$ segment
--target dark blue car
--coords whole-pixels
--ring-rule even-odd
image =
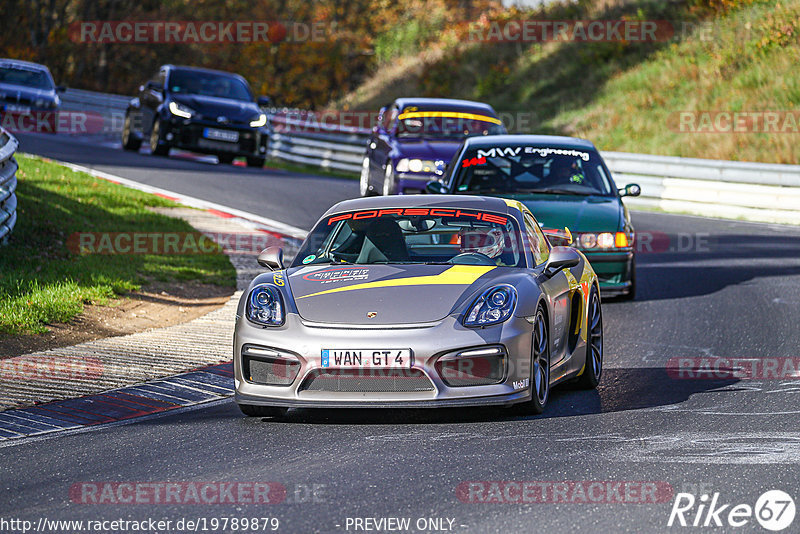
[[[57,114],[60,104],[60,99],[57,93],[65,91],[64,86],[56,86],[49,70],[46,66],[30,62],[10,59],[0,59],[0,114],[6,127],[27,131],[55,133],[57,124]]]
[[[362,196],[401,194],[408,192],[422,192],[430,180],[439,178],[465,138],[480,135],[506,134],[506,130],[492,107],[487,104],[465,100],[430,98],[400,98],[380,110],[378,119],[368,143],[362,167],[360,190]]]
[[[167,156],[171,148],[175,148],[216,155],[220,163],[231,163],[235,157],[245,156],[248,166],[262,167],[265,160],[268,135],[266,113],[260,108],[269,104],[268,97],[254,98],[249,86],[244,78],[232,73],[184,66],[164,65],[152,79],[139,88],[138,96],[129,101],[122,132],[122,147],[127,150],[137,151],[143,142],[148,142],[152,155]]]

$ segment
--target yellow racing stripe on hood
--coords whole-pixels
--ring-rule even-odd
[[[484,115],[464,112],[436,111],[428,111],[426,112],[403,112],[398,117],[399,120],[403,120],[409,118],[438,118],[442,117],[447,118],[455,118],[485,122],[501,125],[503,123],[500,119]]]
[[[482,276],[496,267],[490,266],[478,266],[456,265],[437,275],[419,276],[369,282],[322,291],[298,297],[299,299],[328,294],[355,290],[379,288],[409,286],[434,285],[460,285],[469,286]]]

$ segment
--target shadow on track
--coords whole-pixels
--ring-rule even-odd
[[[367,425],[406,424],[457,424],[570,417],[643,409],[680,404],[695,394],[700,394],[736,383],[738,379],[692,380],[678,380],[670,377],[665,368],[620,368],[605,370],[599,390],[587,391],[572,389],[567,385],[554,389],[544,414],[537,416],[521,415],[515,408],[493,407],[420,409],[324,409],[292,409],[284,420],[260,419],[264,422],[280,422],[290,424]]]
[[[795,276],[800,275],[800,235],[760,235],[726,234],[710,236],[709,250],[700,252],[688,252],[638,253],[637,258],[637,272],[639,283],[639,290],[636,301],[647,301],[685,298],[712,294],[729,287],[749,282],[757,278]]]

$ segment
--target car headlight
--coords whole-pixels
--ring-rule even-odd
[[[249,123],[250,127],[256,128],[265,126],[267,122],[267,118],[266,114],[261,113],[258,117],[258,118],[254,120]]]
[[[507,320],[513,314],[517,299],[517,292],[511,285],[499,285],[485,291],[474,301],[465,317],[463,322],[464,326],[473,327],[480,327],[493,325],[501,323]]]
[[[281,326],[284,322],[284,307],[282,298],[280,292],[275,286],[263,284],[254,288],[250,293],[248,297],[246,309],[246,316],[250,322],[263,326]]]
[[[633,238],[632,234],[628,234],[624,232],[617,232],[615,233],[607,232],[601,233],[582,233],[575,242],[577,247],[583,249],[603,249],[626,248],[631,246]]]
[[[398,161],[396,168],[398,172],[428,173],[443,174],[445,163],[441,160],[435,160],[437,161],[428,160],[403,158]]]
[[[174,101],[169,102],[169,109],[172,114],[179,117],[184,118],[191,118],[195,112],[195,111],[190,108],[189,107]]]

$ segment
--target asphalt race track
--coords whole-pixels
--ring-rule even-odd
[[[780,489],[800,499],[800,370],[778,368],[749,379],[726,377],[691,379],[666,369],[671,358],[743,358],[777,362],[798,357],[800,342],[800,229],[641,212],[633,216],[639,235],[650,235],[652,246],[638,254],[639,294],[635,302],[605,302],[605,371],[598,391],[556,390],[543,417],[523,417],[497,409],[433,410],[292,410],[286,422],[243,418],[232,400],[119,425],[17,443],[0,450],[3,517],[88,520],[277,517],[281,532],[359,532],[355,518],[410,517],[411,530],[432,531],[479,532],[620,532],[619,524],[629,532],[766,532],[753,517],[742,528],[667,527],[675,493],[718,494],[719,504],[730,504],[721,519],[738,503],[753,506],[765,490]],[[20,135],[20,150],[78,163],[135,180],[307,228],[333,202],[357,195],[357,182],[130,153],[52,137]],[[222,504],[87,504],[69,496],[75,484],[104,481],[129,482],[177,481],[276,482],[286,487],[286,501],[274,505]],[[518,490],[489,502],[491,481],[568,483],[568,498],[544,498],[552,502],[519,502]],[[581,499],[572,489],[592,483],[648,483],[672,490],[652,500],[606,491],[599,499]],[[697,505],[684,516],[691,523],[698,509]],[[785,532],[799,532],[800,518]],[[428,518],[447,518],[441,525]]]

